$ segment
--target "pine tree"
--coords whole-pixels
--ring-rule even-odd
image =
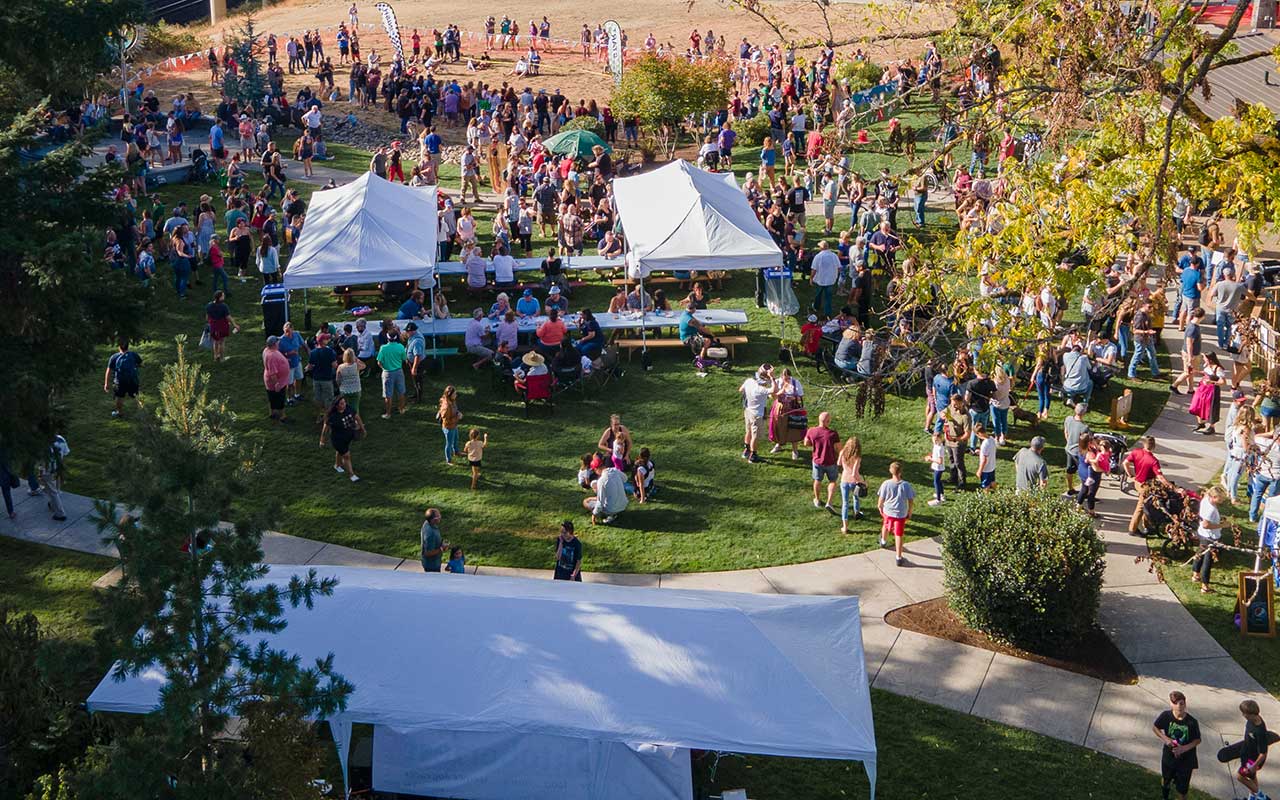
[[[54,434],[62,432],[59,425],[65,394],[99,358],[94,348],[121,338],[134,338],[140,332],[148,292],[125,270],[111,270],[103,258],[106,228],[132,231],[133,217],[127,208],[109,200],[122,179],[118,166],[88,170],[81,159],[90,151],[82,142],[72,142],[34,159],[29,155],[46,144],[40,137],[48,107],[39,105],[0,129],[0,199],[0,361],[7,366],[6,380],[0,382],[0,447],[14,468],[22,468],[44,455]]]
[[[317,796],[306,781],[317,776],[295,768],[306,748],[320,746],[306,734],[309,719],[323,718],[344,708],[352,686],[335,671],[332,654],[310,666],[254,637],[284,629],[284,605],[310,607],[316,597],[331,595],[337,580],[318,577],[314,569],[282,586],[260,582],[266,573],[260,539],[274,509],[242,510],[235,503],[254,474],[255,455],[240,446],[231,432],[234,419],[224,402],[207,397],[207,376],[185,357],[185,337],[177,337],[177,362],[166,366],[156,408],[139,423],[136,442],[117,469],[122,496],[126,491],[136,510],[119,517],[107,502],[99,505],[100,528],[118,544],[123,577],[105,602],[120,677],[158,668],[168,678],[159,708],[135,731],[88,757],[75,781],[80,796],[106,798],[152,796],[151,789],[180,798]],[[271,759],[255,759],[248,750],[261,736],[226,742],[226,728],[233,719],[248,720],[254,731],[273,730],[297,752],[289,769],[269,775]]]
[[[237,100],[241,108],[252,108],[256,115],[260,115],[265,107],[270,90],[263,64],[263,55],[265,51],[265,41],[256,27],[254,15],[250,14],[227,44],[238,66],[237,75],[225,75],[223,89],[226,95]]]

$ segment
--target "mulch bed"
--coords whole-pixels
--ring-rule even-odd
[[[1033,653],[995,641],[987,635],[966,626],[949,607],[945,598],[939,597],[931,600],[906,606],[891,611],[884,617],[887,623],[896,627],[1027,660],[1116,683],[1135,685],[1137,678],[1134,668],[1102,630],[1096,628],[1082,640],[1059,652]]]

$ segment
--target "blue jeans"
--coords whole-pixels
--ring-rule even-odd
[[[1128,377],[1132,379],[1136,377],[1136,371],[1140,361],[1145,360],[1149,364],[1152,377],[1158,377],[1160,373],[1157,364],[1154,344],[1144,344],[1135,342],[1133,354],[1128,367]]]
[[[847,522],[849,518],[849,507],[851,498],[855,519],[860,513],[860,501],[858,497],[852,493],[856,484],[840,482],[841,504],[841,518],[842,522]]]
[[[1009,408],[997,408],[992,406],[990,412],[992,426],[991,431],[993,435],[998,436],[1006,435],[1008,430],[1008,422]]]
[[[1232,332],[1232,316],[1230,311],[1217,311],[1215,314],[1215,323],[1218,347],[1223,349],[1227,348],[1230,344]]]
[[[176,293],[181,299],[186,297],[190,276],[190,267],[187,259],[183,258],[176,258],[173,263],[173,268]]]
[[[1257,522],[1259,509],[1265,499],[1275,496],[1280,493],[1280,479],[1270,479],[1260,474],[1256,474],[1250,480],[1249,488],[1250,496],[1249,516],[1250,522]]]
[[[445,440],[444,449],[445,460],[450,462],[459,451],[458,440],[458,428],[449,429],[442,427],[442,431]]]
[[[212,269],[212,287],[216,292],[221,284],[222,292],[229,294],[229,287],[228,280],[225,269]]]
[[[932,470],[934,495],[937,500],[942,500],[944,496],[943,479],[944,472],[940,470]]]
[[[1123,359],[1127,357],[1132,346],[1132,338],[1130,334],[1130,326],[1126,323],[1122,323],[1116,326],[1116,341],[1120,358]]]
[[[1043,413],[1049,411],[1051,407],[1051,398],[1049,380],[1046,372],[1041,372],[1036,376],[1035,383],[1038,404],[1037,409],[1038,413]]]
[[[976,425],[980,422],[986,422],[990,412],[980,412],[970,409],[968,412],[971,432],[968,445],[970,450],[976,449],[977,443]]]
[[[921,194],[913,199],[913,207],[915,222],[918,227],[923,227],[925,223],[925,210],[927,198],[924,194]]]
[[[832,313],[832,286],[815,285],[815,291],[812,304],[815,310],[821,310],[824,315],[830,317]]]

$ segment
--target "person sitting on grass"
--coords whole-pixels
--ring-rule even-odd
[[[588,453],[583,455],[580,460],[580,467],[577,473],[577,483],[579,487],[585,490],[591,490],[591,484],[598,478],[599,474],[596,468],[596,460],[599,454],[592,454]]]
[[[655,494],[657,490],[655,482],[656,468],[652,460],[649,448],[644,447],[639,450],[639,456],[635,464],[633,481],[638,502],[643,504]]]
[[[592,524],[610,524],[628,505],[625,474],[611,465],[604,468],[599,479],[594,482],[592,486],[596,495],[583,499],[584,508],[590,512]]]

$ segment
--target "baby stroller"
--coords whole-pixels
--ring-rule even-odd
[[[1129,477],[1123,468],[1123,460],[1127,452],[1127,441],[1122,435],[1109,433],[1094,433],[1093,438],[1104,445],[1108,450],[1110,467],[1108,474],[1116,477],[1119,481],[1119,488],[1122,493],[1127,493],[1130,488],[1130,481]]]
[[[729,356],[728,348],[721,346],[718,339],[712,339],[709,346],[705,348],[698,347],[694,359],[695,368],[700,375],[706,374],[711,367],[717,367],[726,372],[730,371],[732,365]]]
[[[191,156],[191,174],[193,182],[202,183],[211,179],[216,173],[211,164],[208,155],[200,148],[192,149]]]

